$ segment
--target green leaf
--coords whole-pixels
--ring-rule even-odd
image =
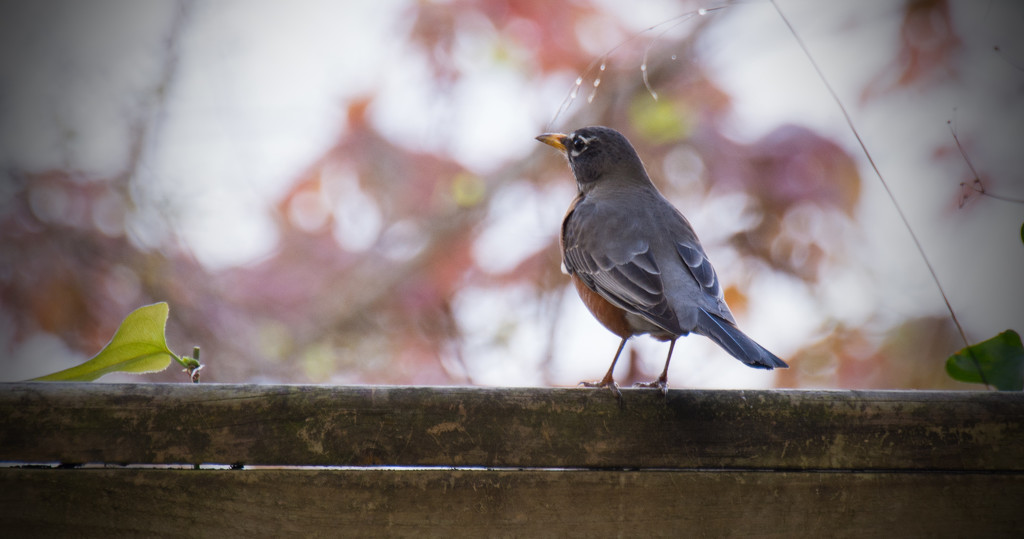
[[[978,383],[983,383],[982,372],[985,381],[1000,390],[1018,391],[1024,389],[1024,347],[1018,334],[1012,330],[1007,330],[990,339],[963,349],[947,359],[946,370],[951,377],[960,381]]]
[[[178,357],[166,346],[165,327],[168,318],[169,308],[166,301],[139,308],[128,315],[124,320],[109,343],[95,356],[81,365],[34,379],[32,381],[91,381],[112,372],[143,373],[162,371],[168,367],[172,358]]]

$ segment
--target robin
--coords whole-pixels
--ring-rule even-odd
[[[579,129],[569,134],[547,133],[535,138],[565,153],[579,189],[563,220],[560,238],[563,264],[584,304],[603,326],[622,338],[609,369],[601,381],[581,383],[588,387],[609,387],[617,397],[621,397],[612,372],[628,338],[645,333],[670,344],[664,369],[657,380],[637,386],[658,388],[667,393],[667,375],[676,339],[692,332],[708,337],[740,361],[756,369],[788,368],[787,364],[740,331],[724,298],[718,277],[688,220],[656,189],[633,146],[621,133],[606,127],[595,126]]]

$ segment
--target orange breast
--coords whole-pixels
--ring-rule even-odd
[[[571,275],[571,279],[582,301],[597,320],[609,330],[620,337],[625,338],[635,334],[625,317],[626,311],[610,303],[599,294],[589,288],[575,275]]]

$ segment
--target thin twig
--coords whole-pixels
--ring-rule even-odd
[[[579,91],[584,82],[594,69],[599,66],[599,70],[593,82],[593,88],[587,99],[588,103],[592,102],[601,83],[601,77],[606,69],[608,61],[613,53],[630,42],[647,33],[652,32],[664,26],[669,25],[666,29],[655,36],[645,49],[641,66],[642,75],[645,86],[655,100],[657,100],[657,94],[652,88],[648,81],[647,66],[648,53],[652,45],[667,32],[695,16],[704,16],[725,8],[729,6],[720,6],[712,8],[703,8],[678,15],[635,33],[613,47],[601,56],[593,60],[582,73],[576,79],[572,88],[563,100],[555,114],[549,122],[549,128],[554,125],[560,116],[567,111],[578,96]]]
[[[1017,198],[994,194],[987,191],[971,161],[965,150],[960,142],[952,120],[947,120],[947,125],[949,126],[951,134],[958,149],[970,171],[973,177],[973,181],[969,184],[966,182],[961,182],[961,188],[965,190],[969,190],[992,198],[1013,203],[1024,204],[1024,199]],[[960,206],[961,208],[970,195],[962,195]]]
[[[866,146],[841,100],[829,82],[808,48],[775,0],[770,0],[783,21],[786,25],[837,105],[872,168],[904,225],[927,268],[964,343],[967,350],[977,367],[980,378],[987,388],[991,388],[981,368],[970,347],[970,342],[944,290],[936,272],[931,262],[905,214]]]
[[[1006,56],[1002,49],[997,45],[993,46],[993,51],[1009,65],[1015,69],[1019,71],[1024,71],[1024,67],[1016,63]]]

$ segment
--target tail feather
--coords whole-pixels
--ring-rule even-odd
[[[701,308],[698,318],[697,326],[694,331],[709,338],[737,359],[752,367],[765,369],[788,368],[786,363],[757,343],[729,322],[713,314],[708,313]]]

